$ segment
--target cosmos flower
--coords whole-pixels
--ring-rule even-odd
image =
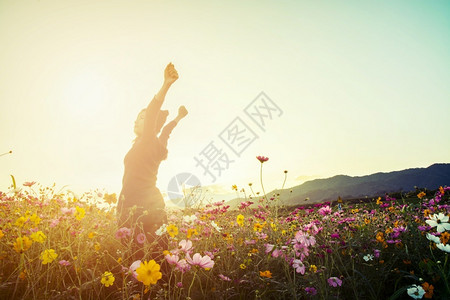
[[[207,269],[211,269],[214,265],[214,261],[207,255],[203,256],[203,257],[198,253],[197,253],[191,258],[188,253],[186,258],[189,264],[193,265],[197,265],[202,268]]]
[[[342,280],[338,279],[340,278],[335,277],[331,277],[327,279],[328,284],[333,287],[337,287],[342,285]]]
[[[159,236],[161,236],[166,232],[167,228],[167,224],[162,224],[164,225],[161,225],[159,229],[156,230],[155,234]]]
[[[168,225],[166,229],[168,233],[172,238],[176,236],[177,234],[178,236],[178,227],[176,225],[172,224],[171,224],[169,225]]]
[[[255,157],[262,163],[263,163],[269,160],[269,158],[268,157],[260,156]]]
[[[52,262],[56,259],[58,255],[55,251],[54,249],[47,249],[40,253],[40,259],[42,260],[42,264],[47,264]]]
[[[410,286],[407,290],[408,295],[414,299],[422,299],[425,293],[425,290],[420,286],[413,284],[415,285]]]
[[[146,240],[145,234],[143,233],[139,233],[136,237],[137,242],[140,244],[144,244],[144,243]]]
[[[373,260],[374,256],[375,255],[369,254],[368,254],[364,256],[363,255],[363,259],[367,262]]]
[[[436,244],[436,247],[441,250],[445,252],[450,253],[450,244],[443,245],[445,244],[442,243],[438,243],[440,244]]]
[[[106,287],[112,286],[115,280],[115,279],[114,275],[110,272],[106,271],[107,272],[104,272],[101,279],[101,283]]]
[[[446,230],[450,230],[450,224],[448,223],[449,219],[450,218],[442,213],[438,213],[440,214],[432,214],[434,215],[430,216],[430,220],[426,220],[426,223],[432,227],[437,227],[437,229],[436,230],[441,233],[442,232],[443,232]]]
[[[158,264],[153,260],[152,260],[148,262],[147,261],[141,262],[140,266],[136,269],[137,277],[136,279],[141,282],[145,285],[149,286],[151,284],[156,284],[158,280],[162,278],[162,274],[160,271],[160,265]]]
[[[293,262],[292,266],[293,266],[295,270],[296,268],[296,272],[301,274],[304,275],[306,268],[302,261],[298,259],[294,259]]]

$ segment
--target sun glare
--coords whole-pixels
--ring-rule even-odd
[[[98,73],[94,71],[83,71],[70,78],[67,82],[65,90],[64,104],[67,110],[78,117],[89,117],[100,112],[105,108],[108,91],[104,78]]]

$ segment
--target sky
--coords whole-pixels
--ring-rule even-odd
[[[163,193],[179,190],[171,183],[183,173],[189,174],[214,194],[232,193],[231,184],[247,188],[250,181],[260,191],[260,163],[255,157],[259,155],[270,158],[262,165],[265,191],[282,187],[287,169],[286,187],[291,187],[312,179],[329,177],[340,174],[360,176],[450,162],[450,117],[450,1],[188,1],[107,1],[87,0],[49,1],[0,0],[0,154],[14,152],[0,156],[0,190],[7,191],[13,174],[19,186],[26,181],[35,181],[44,186],[64,186],[78,193],[98,189],[111,193],[120,193],[124,157],[134,141],[133,125],[139,111],[146,106],[162,85],[164,67],[172,61],[181,76],[168,92],[163,108],[169,110],[169,119],[175,117],[179,106],[184,104],[190,113],[173,131],[168,144],[169,156],[160,166],[157,185]],[[201,160],[206,166],[210,156],[216,157],[207,168],[196,162]]]

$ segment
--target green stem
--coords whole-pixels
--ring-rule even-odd
[[[264,188],[262,176],[262,171],[263,163],[261,163],[260,170],[260,180],[262,189],[264,194],[264,198],[265,198],[267,205],[268,203],[267,198]]]

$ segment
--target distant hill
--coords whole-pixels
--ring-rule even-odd
[[[339,175],[329,178],[312,180],[289,189],[279,190],[275,190],[267,194],[269,198],[274,194],[280,193],[280,199],[284,205],[292,205],[314,203],[332,200],[336,200],[339,196],[344,199],[369,197],[381,195],[388,193],[413,191],[415,187],[431,189],[436,189],[440,186],[450,185],[450,163],[441,163],[439,164],[434,164],[426,168],[416,168],[386,173],[377,173],[370,175],[353,177],[344,175]],[[236,207],[244,199],[234,199],[228,202],[231,207]]]

